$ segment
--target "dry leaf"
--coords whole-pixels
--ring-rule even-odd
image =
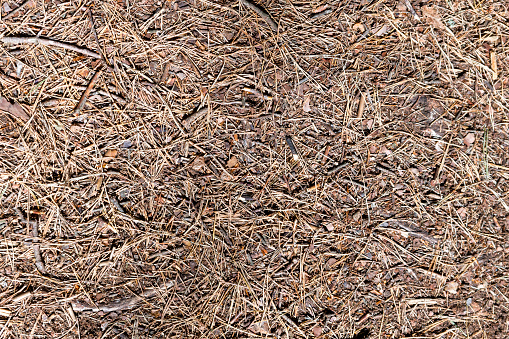
[[[352,217],[352,218],[355,222],[359,221],[362,216],[362,213],[359,211],[357,211]]]
[[[207,170],[207,166],[203,157],[196,157],[192,164],[191,165],[192,170],[199,172],[204,172]]]
[[[316,8],[312,10],[313,15],[314,14],[322,12],[328,8],[328,4],[324,4],[324,5],[319,6]]]
[[[470,307],[473,313],[477,313],[478,312],[482,309],[480,305],[476,302],[471,302]]]
[[[444,30],[447,28],[446,27],[443,23],[440,16],[437,12],[435,7],[433,6],[423,6],[421,9],[424,18],[426,18],[428,22],[436,28],[439,29]]]
[[[270,334],[270,330],[267,321],[263,321],[255,323],[254,323],[249,326],[249,330],[250,330],[255,333],[262,334]]]
[[[389,30],[389,26],[385,24],[381,27],[381,28],[376,31],[375,36],[381,36],[385,35],[388,31]]]
[[[239,163],[236,157],[234,156],[230,158],[227,163],[227,167],[232,168],[237,167]]]
[[[109,158],[113,158],[117,156],[118,152],[119,151],[112,149],[110,149],[105,152],[104,157]]]
[[[87,78],[90,73],[90,70],[87,68],[86,67],[79,69],[77,72],[77,74],[81,76],[83,78]]]
[[[29,120],[29,117],[18,103],[11,104],[6,98],[0,96],[0,110],[1,110],[5,111],[18,118],[26,122],[27,121]]]
[[[353,29],[356,30],[357,30],[361,33],[364,33],[366,29],[364,25],[361,23],[356,23],[353,25]]]
[[[323,331],[321,327],[320,326],[317,326],[313,327],[312,331],[314,335],[314,336],[319,337],[322,333]]]
[[[454,281],[450,281],[445,285],[444,290],[445,291],[452,294],[457,294],[457,288],[458,290],[459,285],[458,283]]]
[[[460,207],[457,211],[458,215],[462,218],[465,218],[467,215],[467,209],[464,207]]]
[[[99,232],[103,234],[107,234],[111,228],[111,227],[107,221],[101,217],[99,217],[97,221],[97,227]]]
[[[361,124],[363,128],[368,129],[372,129],[374,123],[374,119],[366,119],[368,120],[363,120]]]
[[[475,142],[476,138],[474,133],[469,133],[464,137],[463,141],[466,146],[469,147]]]
[[[417,176],[421,174],[420,173],[419,169],[415,168],[409,168],[409,171],[413,174]]]
[[[387,155],[388,156],[392,154],[392,151],[387,149],[385,146],[382,146],[380,149],[380,153],[383,154]]]
[[[403,13],[407,12],[407,8],[404,1],[402,0],[400,0],[397,5],[396,8],[397,11]]]
[[[485,37],[480,40],[482,42],[497,43],[498,39],[499,41],[499,36],[488,36],[490,37]]]
[[[79,125],[71,125],[70,130],[71,132],[76,134],[76,133],[80,132],[81,128],[81,126]]]
[[[304,101],[303,104],[303,111],[305,112],[309,112],[311,111],[310,104],[310,96],[307,96]]]
[[[334,258],[330,258],[330,260],[329,258],[326,264],[329,267],[327,268],[332,268],[337,261],[338,260]]]

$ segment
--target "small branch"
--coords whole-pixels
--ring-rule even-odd
[[[341,163],[336,166],[333,167],[327,171],[327,176],[329,176],[338,172],[342,169],[350,165],[350,162],[346,161]]]
[[[325,16],[331,13],[332,13],[332,9],[328,8],[330,9],[326,9],[321,12],[312,14],[310,17],[311,20],[317,19],[321,17]]]
[[[108,92],[100,89],[98,89],[91,93],[96,93],[106,97],[110,97],[115,100],[122,104],[126,104],[127,103],[126,99],[125,99],[122,97],[113,93]],[[82,90],[86,90],[87,87],[85,86],[73,86],[77,89]]]
[[[112,196],[109,197],[113,205],[120,213],[125,214],[125,209],[124,209],[116,198]]]
[[[74,110],[74,116],[78,116],[82,108],[83,108],[90,93],[101,73],[99,69],[94,75],[88,85],[86,89],[83,93],[80,99],[80,100]]]
[[[47,274],[40,250],[40,246],[38,243],[38,221],[34,220],[27,220],[24,216],[22,212],[19,208],[15,208],[15,211],[21,221],[22,222],[32,227],[32,236],[33,238],[32,243],[34,254],[35,260],[35,264],[38,271],[42,274]]]
[[[110,69],[111,67],[102,50],[99,41],[98,36],[96,31],[93,17],[91,9],[89,7],[88,12],[89,18],[91,25],[91,29],[93,33],[93,35],[100,53],[101,58],[106,65],[106,67],[107,65]]]
[[[159,97],[161,101],[166,107],[168,109],[169,113],[180,132],[185,135],[186,133],[186,132],[182,126],[181,122],[176,118],[172,111],[170,107],[167,103],[163,98],[159,92],[160,91],[155,91],[155,92]],[[160,87],[160,85],[156,85],[159,87]]]
[[[5,44],[40,44],[46,46],[52,46],[70,50],[78,53],[98,59],[102,59],[101,55],[88,49],[76,46],[75,45],[46,38],[36,37],[1,37],[0,41]]]
[[[148,299],[156,295],[160,289],[166,289],[170,288],[174,286],[174,282],[170,281],[165,284],[161,287],[148,289],[139,296],[135,296],[130,298],[121,299],[117,301],[109,303],[97,304],[97,306],[89,305],[91,304],[76,301],[71,303],[73,310],[77,312],[81,312],[88,311],[97,312],[101,311],[107,313],[121,311],[130,309],[134,307],[143,300]]]
[[[242,91],[248,93],[262,98],[265,100],[273,100],[273,97],[271,96],[266,95],[255,89],[250,88],[246,87],[242,89]]]
[[[193,113],[186,118],[182,121],[182,124],[188,131],[190,127],[194,122],[202,117],[208,113],[208,107],[204,107]]]
[[[292,154],[293,159],[296,161],[300,160],[299,159],[299,154],[295,146],[291,137],[290,136],[286,136],[285,138],[286,142],[289,147]]]
[[[451,142],[453,137],[453,133],[452,132],[447,143],[446,148],[442,157],[440,164],[436,169],[433,179],[431,182],[431,186],[434,186],[438,184],[439,183],[440,175],[446,160],[448,154],[449,148]]]
[[[366,101],[366,96],[365,94],[361,92],[360,97],[360,98],[357,115],[357,119],[361,119],[362,118],[365,107]]]
[[[241,3],[245,6],[249,8],[259,15],[270,27],[272,30],[277,32],[278,28],[278,25],[270,15],[265,9],[249,0],[240,0]]]

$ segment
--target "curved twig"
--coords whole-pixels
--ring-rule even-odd
[[[240,0],[241,3],[255,12],[264,20],[265,20],[272,30],[277,32],[278,28],[278,25],[271,16],[265,9],[260,6],[249,0]]]
[[[41,45],[58,47],[70,50],[98,59],[102,59],[101,55],[88,49],[76,46],[75,45],[50,39],[46,38],[36,37],[1,37],[0,41],[5,44],[41,44]]]
[[[171,281],[158,288],[153,288],[145,290],[140,296],[136,296],[129,298],[121,299],[117,301],[109,303],[93,305],[77,301],[71,303],[73,310],[77,312],[81,312],[88,311],[97,312],[101,311],[105,313],[114,312],[130,309],[136,306],[140,302],[144,300],[152,297],[156,295],[160,289],[166,289],[170,288],[174,286],[174,282]]]

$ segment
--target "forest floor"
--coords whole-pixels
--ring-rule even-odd
[[[315,0],[309,2],[230,0],[126,0],[80,1],[7,0],[0,5],[0,338],[507,338],[509,334],[509,5],[507,1]]]

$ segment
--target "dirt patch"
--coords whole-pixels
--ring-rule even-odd
[[[0,332],[3,337],[128,338],[274,337],[287,338],[506,338],[508,309],[509,149],[507,103],[508,13],[503,2],[376,1],[292,3],[288,2],[158,1],[47,2],[30,0],[25,3],[4,2],[2,9],[0,57],[0,236]]]

